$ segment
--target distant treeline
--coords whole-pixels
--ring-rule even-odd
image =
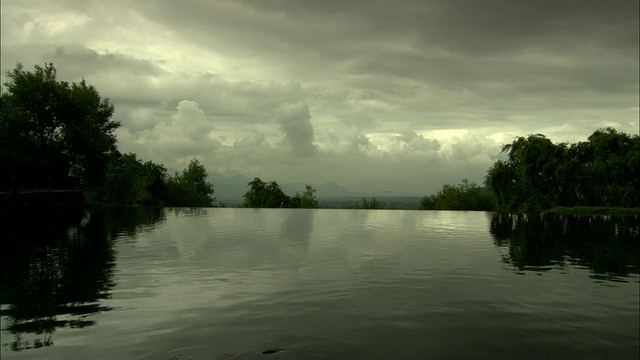
[[[182,172],[169,175],[164,165],[138,159],[135,154],[123,154],[117,149],[115,131],[121,125],[112,118],[115,109],[108,99],[101,97],[95,88],[84,81],[71,84],[57,80],[57,72],[53,65],[37,66],[31,73],[18,64],[7,74],[9,81],[5,83],[0,97],[0,192],[17,192],[35,189],[83,190],[90,203],[113,205],[168,206],[198,207],[214,206],[214,186],[207,181],[207,171],[199,161],[193,159]],[[420,209],[495,210],[506,212],[535,212],[560,207],[607,207],[638,208],[640,193],[640,143],[638,135],[631,136],[609,128],[596,130],[586,142],[554,144],[542,134],[520,137],[502,148],[508,159],[498,161],[488,170],[483,187],[466,179],[460,184],[445,184],[438,193],[423,198],[420,202]],[[310,208],[319,207],[314,190],[309,184],[304,191],[293,196],[286,195],[275,181],[266,183],[257,178],[249,183],[242,207],[277,207]],[[363,198],[361,202],[350,203],[344,207],[369,209],[384,208],[377,200]]]
[[[293,196],[289,196],[285,194],[276,181],[265,182],[257,177],[248,184],[249,190],[243,196],[244,200],[241,207],[264,208],[318,208],[318,201],[315,194],[316,190],[310,185],[306,184],[305,189],[302,193],[297,193]]]
[[[422,198],[420,202],[420,209],[425,210],[480,210],[489,211],[495,209],[495,201],[493,196],[486,189],[479,186],[474,182],[464,179],[461,184],[445,184],[442,189],[435,194]]]

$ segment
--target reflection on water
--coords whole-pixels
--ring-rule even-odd
[[[3,213],[0,222],[3,241],[0,265],[1,271],[0,284],[3,322],[2,327],[14,335],[13,341],[3,338],[3,347],[9,347],[16,351],[53,345],[52,335],[58,327],[82,328],[94,325],[95,321],[85,319],[89,316],[111,308],[100,305],[99,300],[109,298],[110,290],[114,287],[113,276],[115,264],[114,239],[122,233],[133,235],[142,226],[148,226],[161,220],[164,216],[163,211],[156,209],[98,209],[88,213],[80,209],[67,209],[63,211],[49,212]]]
[[[508,248],[508,253],[503,260],[520,270],[545,271],[555,268],[565,268],[569,265],[578,265],[592,270],[594,279],[600,280],[623,281],[626,276],[639,273],[640,254],[640,223],[638,217],[584,216],[558,215],[554,214],[525,215],[493,214],[490,227],[496,246]]]
[[[633,358],[638,357],[638,219],[556,216],[525,217],[468,212],[317,209],[218,209],[100,209],[62,214],[3,214],[0,224],[4,243],[1,256],[2,358],[59,359],[192,359],[301,358]]]

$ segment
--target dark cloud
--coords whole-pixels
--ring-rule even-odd
[[[27,67],[53,61],[62,80],[77,81],[83,77],[113,102],[123,127],[118,131],[121,150],[136,152],[143,158],[161,162],[172,168],[181,168],[190,156],[199,158],[212,171],[240,173],[285,181],[333,180],[365,191],[394,190],[417,194],[436,191],[443,183],[467,178],[481,182],[487,167],[498,157],[501,144],[528,133],[545,133],[557,141],[582,141],[598,127],[613,126],[624,132],[638,132],[638,1],[621,0],[512,0],[312,1],[282,0],[146,1],[2,1],[2,73],[19,61]]]
[[[68,72],[66,76],[76,78],[91,75],[99,72],[104,73],[124,72],[132,76],[150,77],[159,76],[167,72],[157,65],[148,60],[141,60],[125,54],[114,54],[108,53],[100,54],[94,50],[78,44],[70,44],[56,47],[52,52],[46,55],[54,64],[62,64],[64,69]]]

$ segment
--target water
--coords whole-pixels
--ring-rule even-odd
[[[96,210],[85,213],[4,214],[2,224],[2,358],[47,359],[211,359],[390,358],[477,359],[516,358],[527,359],[600,358],[637,359],[639,354],[639,227],[637,219],[553,217],[509,217],[480,212],[361,210],[220,209],[128,209]]]

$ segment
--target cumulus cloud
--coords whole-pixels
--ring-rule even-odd
[[[284,140],[292,149],[294,156],[305,157],[310,156],[315,154],[317,150],[314,140],[314,131],[311,121],[311,117],[308,106],[302,103],[297,104],[285,104],[279,107],[277,111],[277,120],[284,135]]]
[[[137,152],[142,158],[156,159],[170,167],[179,167],[193,158],[202,158],[222,146],[220,141],[211,136],[214,126],[212,122],[205,114],[196,101],[184,100],[177,105],[174,113],[169,115],[151,111],[143,110],[136,111],[132,117],[133,126],[123,127],[118,130],[118,135],[120,142],[120,147],[125,151]]]

